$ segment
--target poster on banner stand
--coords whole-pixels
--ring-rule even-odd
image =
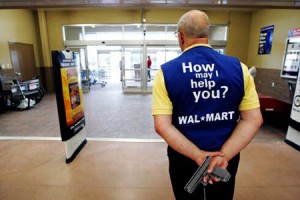
[[[57,105],[61,136],[62,140],[65,144],[66,156],[66,163],[72,162],[87,142],[86,138],[85,127],[85,115],[84,110],[83,95],[80,77],[79,60],[78,53],[67,50],[61,51],[55,50],[57,51],[52,51],[52,58],[54,75],[56,94]]]

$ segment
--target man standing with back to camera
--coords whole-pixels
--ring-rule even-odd
[[[253,79],[249,73],[247,67],[236,58],[223,55],[215,51],[208,44],[209,18],[203,11],[193,10],[184,14],[178,21],[177,34],[179,45],[183,52],[180,56],[162,65],[155,78],[153,88],[152,111],[156,132],[165,140],[168,145],[169,172],[174,194],[177,200],[203,199],[212,200],[232,200],[234,195],[235,179],[240,157],[240,151],[249,144],[262,124],[262,119],[259,102]],[[208,170],[210,174],[214,167],[226,168],[232,176],[228,182],[220,182],[216,177],[205,181],[209,183],[205,188],[201,185],[191,194],[184,191],[184,187],[200,165],[204,162],[207,156],[212,156]]]

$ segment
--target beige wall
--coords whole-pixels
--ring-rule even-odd
[[[260,11],[253,12],[252,19],[251,28],[251,32],[249,40],[248,61],[248,66],[256,66],[259,68],[277,69],[281,69],[282,61],[284,53],[286,39],[288,35],[288,30],[296,28],[300,28],[299,20],[300,18],[300,10],[270,9],[258,10]],[[270,25],[274,25],[273,41],[272,44],[271,54],[263,55],[258,55],[258,48],[260,29]]]
[[[141,23],[142,9],[87,9],[85,10],[81,10],[65,11],[61,10],[57,11],[47,11],[46,14],[47,20],[49,41],[51,50],[59,49],[63,49],[62,32],[62,25],[75,24],[128,24]],[[176,23],[181,14],[184,13],[184,10],[176,9],[168,10],[157,9],[153,10],[145,10],[144,17],[146,17],[148,23]]]
[[[250,12],[231,12],[230,14],[230,18],[228,34],[227,43],[227,50],[226,54],[229,55],[238,57],[243,63],[247,64],[248,48],[249,44],[250,30],[251,21],[252,13]]]
[[[107,24],[140,23],[142,10],[140,9],[133,10],[129,9],[87,9],[83,10],[71,10],[65,11],[61,10],[55,11],[46,11],[46,18],[49,42],[49,51],[59,49],[63,49],[62,30],[62,25],[73,24]],[[0,10],[0,25],[7,28],[0,31],[5,36],[1,38],[0,48],[4,50],[0,55],[0,58],[5,62],[10,62],[7,40],[28,43],[34,43],[36,52],[37,52],[38,51],[36,30],[34,22],[34,15],[31,11],[21,10]],[[210,17],[212,24],[229,24],[229,28],[227,49],[227,53],[239,57],[242,61],[246,60],[249,34],[249,30],[251,19],[251,13],[247,12],[240,12],[214,11],[209,10],[207,12]],[[176,23],[180,16],[188,10],[182,9],[146,9],[144,15],[147,19],[147,23]],[[38,53],[36,53],[37,65],[40,66],[40,62]],[[18,29],[14,29],[13,27],[18,27]],[[3,20],[8,18],[11,20]],[[46,63],[46,67],[50,64]],[[241,42],[236,42],[238,40]]]
[[[51,50],[57,50],[64,49],[62,34],[62,25],[75,24],[122,24],[141,23],[142,13],[142,9],[98,9],[58,10],[38,10],[38,16],[36,11],[24,10],[0,10],[0,23],[1,27],[6,27],[0,29],[0,63],[7,63],[11,65],[9,49],[8,48],[8,41],[13,41],[17,42],[34,44],[36,60],[36,63],[39,68],[39,73],[42,83],[49,93],[54,90],[52,75],[52,71]],[[229,24],[228,40],[227,47],[227,53],[239,57],[242,61],[246,60],[249,37],[248,32],[251,22],[251,12],[230,12],[223,10],[208,10],[207,12],[210,18],[212,24]],[[172,23],[176,24],[181,15],[187,11],[187,9],[181,8],[174,9],[158,8],[144,9],[144,16],[149,24],[165,24]],[[38,24],[42,27],[40,31]],[[37,34],[41,31],[42,35]],[[238,40],[243,42],[235,42]],[[242,34],[239,34],[241,30]]]
[[[27,10],[0,10],[0,27],[1,25],[0,32],[0,64],[9,64],[11,68],[11,61],[8,42],[16,42],[23,43],[32,44],[34,45],[36,64],[38,68],[40,65],[40,55],[39,43],[39,38],[36,25],[36,16],[34,12]]]
[[[243,62],[249,66],[255,65],[260,68],[280,69],[284,52],[286,38],[289,30],[295,28],[300,28],[296,19],[300,19],[300,10],[265,9],[253,12],[224,11],[220,10],[216,11],[210,10],[207,11],[210,17],[212,24],[229,24],[227,50],[228,55],[237,56]],[[141,9],[85,9],[83,10],[71,10],[65,11],[61,10],[55,11],[46,11],[46,17],[49,42],[49,51],[56,49],[63,49],[62,32],[62,25],[71,24],[111,24],[134,23],[140,23],[141,19]],[[39,42],[39,37],[37,33],[36,17],[34,12],[27,10],[0,10],[0,23],[1,27],[6,27],[0,29],[0,63],[11,64],[8,46],[8,41],[34,44],[37,66],[41,65]],[[156,8],[154,9],[146,9],[144,15],[147,19],[147,23],[176,23],[179,18],[187,9],[162,9]],[[272,52],[268,55],[257,55],[260,28],[271,25],[275,24],[273,39]]]
[[[50,49],[51,50],[63,49],[62,32],[62,25],[73,24],[121,24],[140,23],[142,13],[141,9],[134,10],[126,9],[91,9],[93,10],[57,11],[46,11]],[[209,10],[207,12],[210,18],[212,24],[229,24],[230,21],[228,39],[227,53],[239,57],[244,62],[247,60],[247,55],[249,36],[249,32],[251,21],[251,12],[232,12],[230,13],[226,11],[213,11]],[[160,23],[174,23],[176,24],[181,15],[187,11],[186,9],[149,9],[145,11],[144,16],[149,24]]]
[[[46,16],[47,20],[49,41],[50,46],[50,50],[56,50],[63,49],[62,29],[62,25],[75,24],[111,24],[134,23],[140,23],[141,11],[139,10],[115,9],[94,9],[90,10],[86,9],[86,10],[52,11],[46,11]]]

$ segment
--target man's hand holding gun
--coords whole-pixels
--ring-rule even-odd
[[[227,162],[225,163],[220,159],[224,159],[222,157],[218,158],[219,157],[215,157],[212,161],[212,156],[207,156],[204,162],[202,163],[194,174],[184,188],[187,192],[192,193],[193,193],[200,183],[205,186],[209,183],[211,184],[214,182],[220,182],[218,181],[227,182],[230,178],[230,173],[224,168],[227,166]],[[220,167],[225,167],[223,168],[218,168]]]

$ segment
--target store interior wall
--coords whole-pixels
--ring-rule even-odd
[[[51,52],[51,50],[63,49],[62,25],[73,24],[120,24],[141,23],[142,14],[147,19],[147,23],[177,23],[178,18],[188,9],[163,9],[153,8],[148,10],[136,9],[103,9],[49,10],[43,11],[45,14],[45,21],[46,27],[42,30],[47,32],[47,37],[40,38],[39,33],[39,28],[36,24],[37,16],[36,11],[26,10],[0,10],[0,23],[1,27],[6,27],[0,29],[0,63],[7,63],[11,66],[9,51],[8,46],[8,41],[12,41],[24,43],[30,43],[34,45],[37,66],[47,79],[51,80],[53,75],[52,70],[51,63],[43,63],[43,55],[40,51],[46,51]],[[282,93],[288,93],[285,80],[279,77],[285,45],[285,41],[289,30],[294,28],[298,28],[297,20],[300,16],[300,10],[274,9],[264,9],[253,11],[240,11],[208,10],[206,11],[210,17],[212,24],[229,24],[226,54],[236,56],[243,62],[250,67],[255,65],[258,69],[263,69],[266,76],[274,75],[272,80],[282,83],[280,88],[276,88],[277,84],[275,82],[275,87],[271,87],[269,81],[265,81],[266,78],[270,79],[270,77],[260,76],[256,83],[259,92],[262,87],[265,93],[280,98],[285,101],[289,101],[289,99],[282,99]],[[275,24],[272,51],[270,55],[257,55],[260,29],[263,27]],[[49,81],[45,84],[48,92],[54,92],[53,82]],[[40,43],[45,43],[49,44],[48,49],[41,49]],[[269,69],[274,71],[268,75],[265,71]],[[264,88],[270,88],[269,91]]]
[[[0,63],[2,66],[3,76],[14,76],[13,73],[12,65],[9,47],[9,42],[12,42],[28,44],[33,44],[34,48],[35,61],[37,67],[40,67],[40,56],[39,37],[38,30],[36,26],[36,16],[34,12],[27,10],[0,10],[0,27],[1,25],[0,32]],[[11,78],[16,78],[15,76]]]
[[[251,33],[249,38],[249,42],[248,59],[247,63],[249,67],[253,66],[257,66],[257,76],[255,80],[256,86],[258,92],[266,94],[275,97],[275,98],[288,103],[291,103],[287,80],[280,77],[280,75],[285,49],[286,39],[287,39],[289,30],[297,28],[300,28],[298,20],[296,20],[300,18],[300,10],[280,9],[264,9],[253,12],[252,16],[251,29]],[[273,39],[271,53],[264,55],[258,55],[258,44],[260,33],[260,29],[269,25],[274,25]]]
[[[148,9],[144,10],[140,9],[132,10],[134,9],[91,9],[89,10],[50,10],[46,11],[46,15],[48,30],[50,50],[63,49],[62,38],[62,25],[75,24],[128,24],[141,23],[142,17],[146,19],[146,23],[151,24],[165,24],[167,23],[176,24],[181,15],[185,13],[188,9]],[[206,11],[210,17],[211,24],[222,25],[229,25],[229,30],[227,51],[232,55],[240,58],[244,63],[247,59],[249,37],[249,32],[251,21],[251,12],[247,11],[243,12],[233,11],[220,11],[210,10]]]
[[[286,39],[287,39],[289,30],[294,29],[300,27],[298,19],[300,18],[300,10],[274,9],[264,9],[253,12],[252,16],[251,31],[249,40],[248,61],[248,65],[252,66],[256,66],[259,68],[276,69],[280,70],[282,65],[282,60],[284,55]],[[258,55],[258,44],[260,33],[260,29],[269,25],[274,25],[273,40],[272,45],[271,54],[265,55]]]
[[[50,49],[59,49],[63,48],[62,39],[62,25],[75,24],[120,24],[141,23],[142,10],[106,9],[94,9],[92,10],[80,10],[70,11],[60,10],[54,11],[50,10],[46,12],[49,35],[49,39]],[[247,54],[248,47],[249,37],[249,29],[251,21],[251,12],[239,12],[231,11],[230,13],[227,11],[216,11],[208,10],[207,12],[210,18],[212,24],[223,25],[229,24],[232,31],[228,34],[233,34],[233,37],[228,37],[229,52],[242,57],[243,60],[246,60]],[[181,15],[187,11],[182,9],[173,10],[167,9],[154,9],[144,11],[144,16],[149,24],[164,24],[169,23],[176,24]],[[236,46],[242,46],[237,51],[229,49],[234,46],[236,48]],[[244,41],[241,43],[236,41],[238,40]],[[239,34],[234,34],[238,30]],[[234,19],[230,19],[233,15]]]
[[[228,35],[226,49],[226,54],[228,55],[235,56],[239,58],[241,62],[247,64],[249,41],[251,25],[251,20],[252,12],[232,12],[228,13]]]

